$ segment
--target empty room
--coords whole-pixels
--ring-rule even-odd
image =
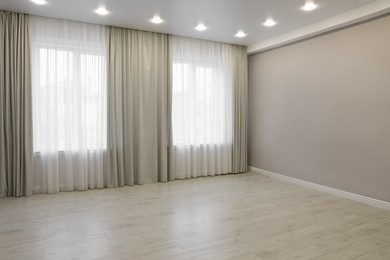
[[[255,260],[313,259],[318,260],[390,260],[390,0],[0,0],[0,260],[48,260],[52,259],[111,260],[139,259],[144,260]]]

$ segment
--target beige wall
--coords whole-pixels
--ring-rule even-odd
[[[258,168],[374,198],[390,202],[390,15],[378,19],[281,48],[254,55],[249,58],[249,92],[250,96],[249,137],[249,165]]]

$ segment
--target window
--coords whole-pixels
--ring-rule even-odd
[[[172,169],[177,179],[188,178],[233,172],[233,149],[234,95],[234,68],[237,64],[234,55],[234,47],[226,44],[173,36],[170,39],[172,67],[172,140],[173,144],[172,151]]]
[[[105,48],[104,44],[64,39],[53,39],[49,37],[33,37],[33,111],[34,151],[68,151],[91,150],[101,150],[106,149],[107,143],[106,137],[107,129],[107,106],[106,67]]]
[[[230,89],[221,84],[223,77],[222,72],[215,61],[208,61],[201,57],[198,59],[178,59],[173,62],[172,119],[173,144],[177,146],[188,145],[224,144],[230,138],[228,129],[231,125],[231,116],[232,112],[229,106],[231,94]]]

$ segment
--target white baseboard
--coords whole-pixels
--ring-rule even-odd
[[[260,169],[253,167],[249,167],[249,171],[266,176],[283,181],[299,185],[308,188],[317,190],[334,195],[342,197],[348,199],[363,203],[380,208],[387,210],[390,210],[390,203],[385,201],[379,200],[372,198],[349,192],[344,191],[310,182],[290,177],[272,172]]]

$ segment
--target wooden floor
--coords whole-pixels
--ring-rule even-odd
[[[307,259],[370,259],[390,259],[390,212],[362,204],[251,173],[245,174],[203,178],[189,180],[129,187],[81,192],[62,193],[55,195],[37,195],[27,198],[8,198],[0,200],[0,259],[138,259]]]

